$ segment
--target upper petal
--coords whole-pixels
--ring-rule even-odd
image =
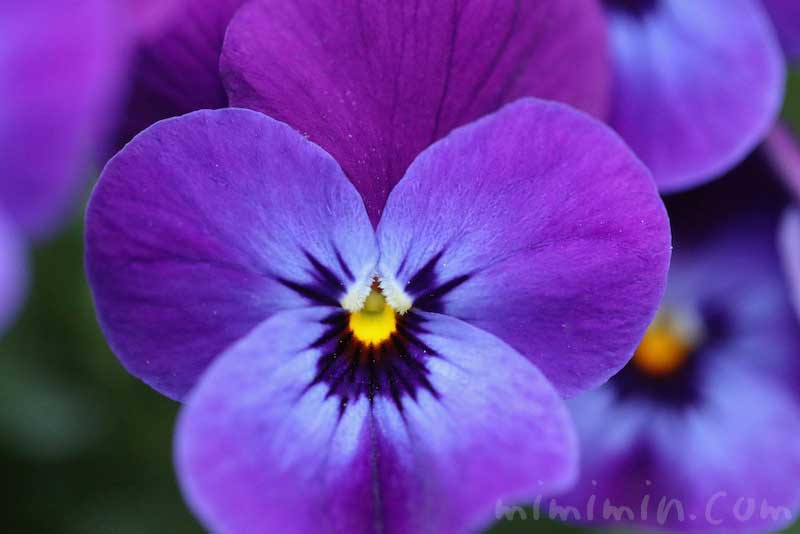
[[[256,109],[291,124],[335,156],[363,196],[372,221],[376,224],[389,192],[421,150],[453,129],[520,97],[530,95],[564,101],[599,115],[605,110],[608,76],[605,30],[601,11],[595,0],[541,0],[533,3],[519,0],[493,0],[481,2],[426,0],[419,1],[349,0],[334,2],[326,0],[259,0],[243,7],[229,26],[220,67],[232,104]]]
[[[780,109],[783,93],[785,70],[780,50],[770,23],[757,0],[710,0],[704,1],[658,0],[643,15],[612,8],[609,13],[610,36],[614,69],[614,84],[610,122],[651,170],[662,192],[685,189],[720,176],[746,156],[769,131]]]
[[[121,134],[124,142],[159,120],[203,109],[225,108],[228,102],[219,73],[219,63],[225,31],[232,16],[244,0],[157,0],[128,0],[142,11],[153,12],[156,5],[161,11],[156,28],[142,28],[147,32],[136,51],[132,72],[132,85]],[[153,20],[137,20],[139,24],[153,26]],[[169,3],[174,3],[166,14],[162,12]]]
[[[97,149],[98,138],[111,124],[110,117],[120,84],[121,65],[126,57],[126,43],[115,24],[119,21],[116,3],[105,0],[88,0],[77,2],[65,2],[61,0],[4,0],[0,6],[0,155],[0,207],[23,231],[38,236],[48,233],[64,214],[87,176],[86,169],[93,149]]]
[[[87,212],[86,267],[99,318],[110,344],[128,370],[163,393],[178,399],[189,389],[212,358],[276,310],[322,302],[335,305],[353,282],[371,276],[377,254],[374,235],[360,198],[331,157],[290,128],[251,110],[200,111],[158,123],[138,136],[108,163],[92,196]]]
[[[320,532],[346,532],[398,534],[462,532],[490,519],[498,499],[523,499],[560,489],[573,478],[576,458],[572,428],[558,395],[534,366],[498,339],[455,319],[425,313],[415,342],[426,347],[404,355],[426,369],[429,384],[397,400],[390,391],[389,380],[402,380],[403,373],[381,376],[382,362],[371,362],[372,375],[363,395],[346,397],[319,378],[318,369],[330,350],[318,342],[327,330],[331,309],[291,310],[276,315],[226,352],[207,373],[190,396],[178,423],[176,452],[178,474],[190,504],[212,530],[219,533]],[[340,379],[351,388],[358,387],[362,374]],[[406,363],[397,361],[393,364],[407,370]]]
[[[457,131],[422,153],[391,195],[377,233],[382,255],[378,271],[392,290],[403,291],[416,307],[456,316],[498,336],[532,360],[563,394],[570,395],[602,383],[626,363],[653,316],[664,289],[670,250],[669,228],[665,210],[648,172],[616,135],[599,122],[560,104],[525,99]]]

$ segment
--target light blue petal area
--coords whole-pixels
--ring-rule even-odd
[[[703,1],[661,0],[640,16],[613,9],[609,14],[615,81],[610,122],[651,170],[661,190],[667,192],[686,189],[719,176],[739,162],[766,136],[780,111],[785,75],[783,58],[771,24],[756,0],[707,0]]]
[[[551,384],[524,358],[496,338],[455,319],[427,314],[419,340],[430,349],[427,367],[434,392],[424,389],[397,402],[381,386],[347,404],[323,382],[313,382],[324,350],[311,345],[327,330],[322,322],[333,310],[317,308],[282,312],[273,316],[218,359],[189,397],[178,423],[176,453],[178,474],[189,503],[211,531],[222,533],[261,533],[348,532],[398,534],[421,532],[462,532],[491,521],[499,498],[511,503],[562,489],[573,480],[577,454],[573,429],[565,407]]]

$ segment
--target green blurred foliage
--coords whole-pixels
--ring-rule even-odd
[[[187,534],[204,532],[182,501],[173,470],[171,456],[173,426],[179,405],[162,397],[126,373],[108,348],[97,323],[83,269],[82,217],[77,213],[72,224],[62,235],[31,252],[31,287],[26,305],[12,329],[0,339],[0,466],[7,497],[2,500],[5,531],[12,534],[44,533],[71,534],[135,534],[156,533]],[[526,509],[528,520],[505,521],[488,530],[494,534],[530,533],[575,534],[587,531],[546,521],[532,521],[532,510]],[[794,70],[789,78],[784,118],[800,132],[800,72]],[[800,534],[800,524],[788,532]]]

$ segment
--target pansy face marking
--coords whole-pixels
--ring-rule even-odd
[[[438,253],[413,276],[403,290],[394,279],[385,281],[377,277],[356,281],[344,261],[340,263],[346,280],[341,280],[311,255],[306,254],[313,274],[313,283],[301,283],[282,280],[283,284],[313,304],[331,306],[336,302],[336,295],[350,285],[340,302],[341,307],[324,317],[322,322],[325,326],[323,333],[310,344],[309,349],[319,349],[321,355],[316,365],[317,371],[307,387],[323,383],[329,386],[328,396],[336,395],[340,400],[340,413],[344,412],[348,404],[364,396],[372,402],[377,394],[386,396],[394,402],[398,410],[403,411],[402,399],[406,396],[416,398],[418,388],[422,388],[435,396],[439,395],[428,379],[427,359],[439,357],[436,351],[421,340],[419,334],[428,332],[425,326],[425,319],[418,311],[439,312],[444,309],[444,297],[469,279],[469,275],[461,275],[441,283],[436,274],[436,266],[444,253]]]

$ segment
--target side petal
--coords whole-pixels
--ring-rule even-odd
[[[454,315],[501,338],[535,363],[564,395],[572,395],[604,382],[627,362],[653,316],[664,289],[670,251],[670,236],[666,212],[648,172],[619,138],[604,125],[563,105],[528,99],[510,105],[495,114],[458,130],[420,155],[391,195],[377,232],[382,253],[379,271],[389,296],[399,293],[417,308]]]
[[[426,0],[418,1],[348,0],[337,2],[322,0],[259,0],[243,7],[229,26],[220,67],[232,105],[255,109],[286,122],[307,135],[335,157],[363,196],[372,221],[376,225],[388,194],[420,151],[452,130],[525,95],[564,101],[599,115],[604,114],[609,76],[602,11],[594,0],[541,0],[533,3],[516,0],[494,0],[479,2]]]
[[[120,85],[122,64],[127,58],[127,44],[113,24],[119,21],[116,3],[103,0],[86,0],[81,2],[5,0],[0,4],[0,152],[0,208],[26,233],[39,237],[52,231],[75,199],[88,174],[87,167],[93,151],[98,149],[98,136],[111,126],[110,119]]]
[[[711,0],[700,2],[677,0],[659,0],[642,14],[616,8],[609,10],[610,36],[615,76],[610,123],[622,136],[651,170],[661,190],[667,192],[686,189],[720,176],[744,158],[762,139],[773,125],[781,106],[785,74],[781,52],[769,21],[756,0]]]
[[[791,62],[800,58],[800,3],[793,0],[761,0],[775,27],[782,46],[786,55]]]
[[[120,136],[124,142],[159,120],[203,109],[225,108],[229,103],[219,74],[219,63],[225,31],[231,18],[244,0],[171,0],[178,6],[172,6],[168,14],[155,12],[160,18],[156,29],[146,27],[142,28],[146,33],[135,55],[132,72],[132,85]],[[136,0],[142,10],[164,9],[165,2]],[[153,25],[153,21],[141,20],[138,23]]]
[[[374,236],[360,198],[331,157],[290,128],[251,110],[202,111],[158,123],[137,137],[107,165],[92,196],[87,212],[86,267],[100,321],[110,344],[129,371],[168,396],[179,398],[190,388],[212,358],[277,310],[319,303],[337,305],[350,286],[371,275],[377,255]]]
[[[215,533],[348,532],[397,534],[462,532],[490,519],[499,498],[517,499],[560,489],[573,478],[576,455],[572,427],[557,393],[530,363],[494,337],[455,319],[425,314],[425,331],[417,339],[429,348],[430,359],[420,361],[429,371],[430,387],[396,403],[389,391],[377,386],[367,395],[343,399],[317,378],[317,369],[324,352],[315,340],[324,335],[326,317],[336,310],[318,308],[283,312],[276,315],[226,352],[202,379],[189,398],[179,420],[176,442],[177,472],[190,505]]]

